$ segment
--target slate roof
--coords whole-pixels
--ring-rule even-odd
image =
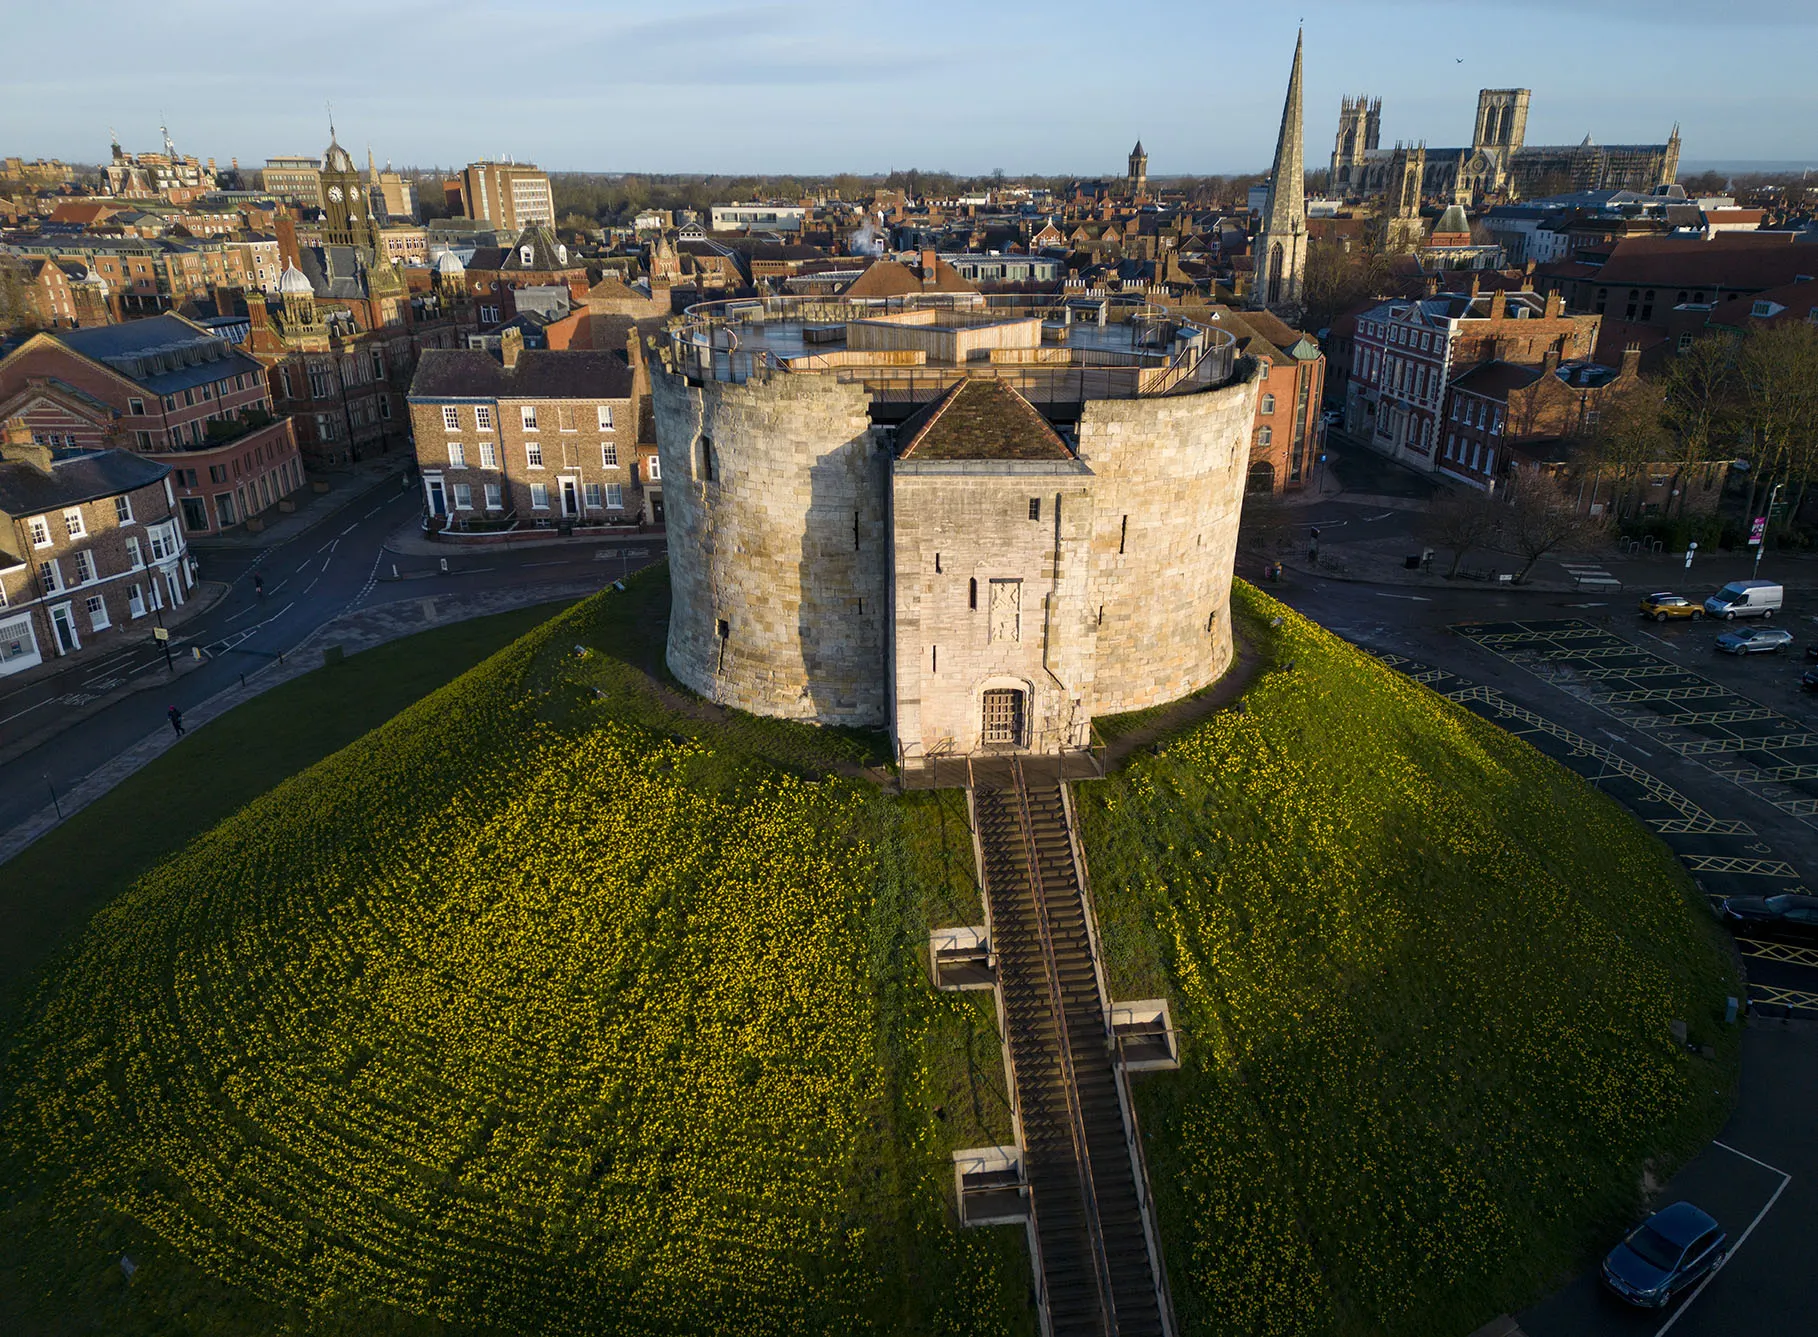
[[[52,337],[72,350],[105,366],[162,396],[238,374],[263,375],[258,362],[235,350],[217,335],[176,316],[167,314],[110,325],[57,331]],[[223,354],[211,360],[206,357],[191,366],[186,361],[166,370],[135,370],[130,364],[109,359],[143,358],[172,345],[201,347]]]
[[[625,399],[631,396],[633,378],[627,357],[623,349],[526,350],[519,355],[516,367],[507,371],[497,354],[480,349],[425,349],[421,353],[409,393],[409,399]]]
[[[1792,243],[1791,233],[1720,233],[1711,239],[1655,237],[1629,238],[1619,242],[1597,276],[1601,283],[1663,287],[1701,287],[1769,288],[1794,281],[1798,274],[1818,274],[1818,254]]]
[[[1478,365],[1451,380],[1453,388],[1494,400],[1506,400],[1509,393],[1533,385],[1544,373],[1541,367],[1512,364],[1500,361],[1492,361]]]
[[[501,269],[511,271],[548,272],[581,267],[574,255],[568,254],[548,225],[539,223],[525,227],[512,246],[504,251],[504,260]],[[528,264],[522,260],[522,249],[529,246],[533,256]]]
[[[909,418],[900,430],[899,458],[928,460],[1070,460],[1073,454],[1045,419],[1025,398],[997,378],[967,378]]]
[[[126,450],[106,449],[55,459],[48,475],[26,462],[0,461],[0,511],[11,516],[29,516],[125,493],[157,483],[172,471],[169,466]]]

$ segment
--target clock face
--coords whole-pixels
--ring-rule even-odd
[[[338,203],[343,199],[343,193],[340,187],[334,186],[329,189],[328,196],[331,201]]]

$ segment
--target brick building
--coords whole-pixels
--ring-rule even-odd
[[[1275,495],[1303,487],[1313,478],[1315,465],[1323,445],[1322,403],[1325,387],[1325,358],[1317,342],[1271,313],[1216,306],[1205,309],[1208,316],[1237,340],[1237,353],[1255,359],[1259,365],[1259,388],[1250,444],[1246,492]]]
[[[38,334],[0,361],[0,416],[21,421],[37,441],[51,448],[93,450],[121,447],[169,466],[174,503],[189,534],[214,534],[266,511],[303,484],[303,467],[289,420],[275,415],[261,367],[210,331],[178,315],[164,315],[117,325]]]
[[[537,224],[524,228],[510,247],[478,247],[464,266],[466,288],[481,327],[511,320],[519,312],[513,294],[526,287],[567,287],[571,305],[586,305],[590,285],[587,272],[578,255],[558,240],[549,225]]]
[[[1563,363],[1550,351],[1536,367],[1493,361],[1472,368],[1453,380],[1438,471],[1453,480],[1493,493],[1526,472],[1549,474],[1576,482],[1580,509],[1594,517],[1614,508],[1625,514],[1713,512],[1718,506],[1730,466],[1729,458],[1688,463],[1680,459],[1635,462],[1618,469],[1603,464],[1582,443],[1615,402],[1627,396],[1655,394],[1640,377],[1641,351],[1630,347],[1616,368],[1596,362]]]
[[[0,677],[20,673],[95,644],[124,638],[142,620],[185,602],[195,582],[166,464],[120,449],[51,446],[34,440],[31,427],[10,419],[0,431]]]
[[[512,235],[535,223],[553,224],[555,217],[552,194],[548,177],[533,165],[485,161],[469,164],[460,175],[458,187],[462,214],[471,219],[485,219]]]
[[[425,350],[408,396],[428,519],[451,533],[662,521],[660,469],[640,453],[639,440],[648,387],[632,323],[619,321],[619,348],[526,351],[510,329],[498,349]]]
[[[1489,360],[1536,366],[1551,350],[1562,361],[1591,358],[1597,342],[1600,316],[1566,314],[1559,296],[1498,289],[1384,302],[1356,317],[1346,395],[1346,433],[1385,454],[1417,468],[1435,470],[1446,418],[1448,384],[1466,369]]]

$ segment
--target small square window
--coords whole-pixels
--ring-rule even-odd
[[[68,508],[63,513],[63,521],[68,537],[73,540],[85,537],[86,533],[85,523],[80,508]]]
[[[442,412],[445,430],[450,431],[460,431],[459,408],[452,405],[443,406]]]

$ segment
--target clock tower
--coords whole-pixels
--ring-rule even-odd
[[[320,178],[324,212],[322,238],[323,245],[373,247],[375,243],[367,194],[351,156],[336,140],[331,125],[331,142],[325,152]]]

